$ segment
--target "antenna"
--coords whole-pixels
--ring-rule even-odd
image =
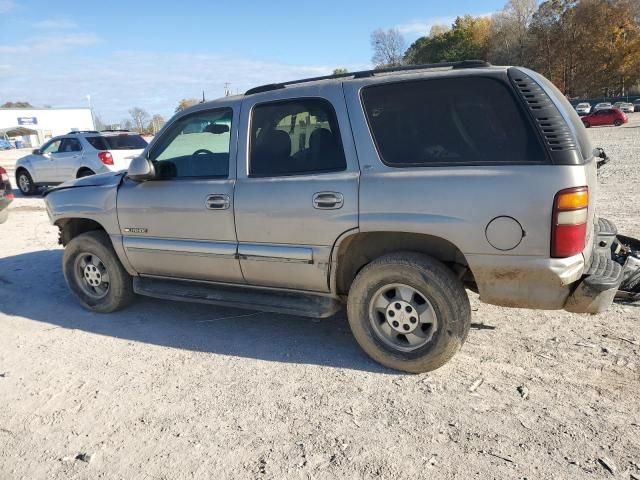
[[[202,101],[199,103],[204,103],[206,101],[205,98],[205,93],[203,89],[202,94]]]
[[[230,96],[231,94],[230,85],[232,84],[229,82],[225,82],[224,85],[224,96]]]

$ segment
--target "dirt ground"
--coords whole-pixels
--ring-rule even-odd
[[[640,307],[618,304],[601,316],[574,315],[560,311],[532,311],[485,306],[472,294],[473,328],[463,350],[445,367],[426,375],[405,375],[379,367],[356,346],[343,315],[321,322],[287,316],[140,298],[126,311],[106,316],[82,311],[67,291],[60,268],[62,252],[40,198],[16,198],[7,223],[0,226],[0,479],[171,479],[210,478],[321,479],[328,478],[549,479],[640,479]],[[634,114],[629,125],[619,128],[592,128],[588,134],[614,158],[602,174],[597,206],[601,215],[616,222],[621,232],[640,237],[640,114]],[[0,164],[12,168],[11,153],[0,153]]]

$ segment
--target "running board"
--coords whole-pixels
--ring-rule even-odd
[[[135,293],[155,298],[217,305],[316,318],[325,318],[333,315],[342,309],[342,303],[336,298],[309,293],[296,293],[256,287],[221,285],[197,282],[149,278],[145,277],[134,277],[133,286]]]

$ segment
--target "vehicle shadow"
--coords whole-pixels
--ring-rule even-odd
[[[61,270],[62,249],[36,251],[0,259],[0,313],[34,320],[67,329],[76,329],[110,337],[200,352],[288,363],[311,364],[390,374],[398,373],[380,366],[367,357],[356,343],[351,333],[344,313],[318,321],[306,318],[207,305],[166,301],[140,297],[127,309],[109,314],[99,314],[87,311],[80,307],[67,289]]]

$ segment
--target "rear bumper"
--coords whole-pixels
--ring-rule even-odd
[[[594,247],[591,257],[586,265],[582,254],[563,259],[501,255],[467,255],[466,257],[473,274],[482,302],[500,306],[552,310],[564,309],[576,313],[599,313],[608,309],[625,277],[625,261],[619,256],[614,258],[614,252],[618,247],[617,232],[614,224],[603,219],[598,219],[593,236]]]

